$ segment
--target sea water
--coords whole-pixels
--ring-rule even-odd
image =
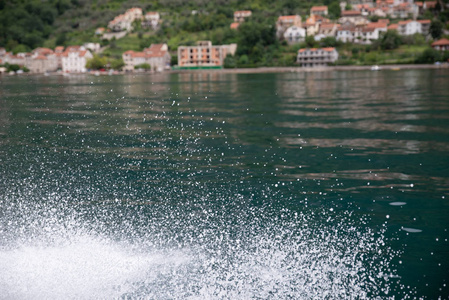
[[[32,76],[0,78],[0,297],[6,299],[289,299],[365,299],[448,298],[448,273],[449,121],[449,72],[445,70],[353,71],[336,71],[309,73],[265,74],[184,73],[113,76]]]

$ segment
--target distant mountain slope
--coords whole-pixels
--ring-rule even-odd
[[[16,52],[29,50],[41,46],[53,47],[57,45],[66,45],[95,40],[94,29],[101,26],[106,27],[109,21],[113,19],[115,15],[122,13],[130,7],[140,7],[145,11],[157,11],[164,12],[164,18],[168,21],[166,25],[189,31],[205,31],[218,28],[228,28],[232,20],[233,10],[247,9],[252,10],[256,17],[276,19],[280,14],[306,13],[314,1],[282,0],[275,1],[267,0],[165,0],[161,1],[153,0],[146,1],[104,0],[0,0],[0,46]],[[199,15],[207,15],[207,19],[193,15],[191,11],[197,11]],[[323,0],[325,5],[331,0]]]

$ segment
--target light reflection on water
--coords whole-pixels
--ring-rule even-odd
[[[0,289],[8,290],[10,298],[50,297],[87,298],[124,296],[166,298],[323,298],[428,296],[432,298],[446,295],[447,245],[449,112],[448,91],[445,87],[449,74],[441,69],[397,72],[333,72],[282,74],[239,74],[197,73],[99,77],[90,76],[2,78],[0,109],[0,174],[4,179],[0,201],[2,232],[0,260],[7,270],[0,279]],[[72,285],[61,285],[57,274]]]

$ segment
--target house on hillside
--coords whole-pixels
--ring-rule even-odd
[[[279,16],[277,21],[276,24],[276,34],[279,39],[283,38],[284,34],[287,29],[288,28],[293,26],[297,27],[301,27],[301,17],[298,15],[290,15],[288,16]]]
[[[400,35],[412,35],[417,33],[421,34],[426,35],[429,33],[431,21],[429,20],[417,20],[419,21],[411,20],[404,20],[406,21],[402,21],[398,22],[397,26],[397,30]]]
[[[242,11],[235,11],[234,14],[234,22],[240,23],[244,22],[246,18],[250,17],[252,14],[253,13],[249,10],[244,10]]]
[[[331,47],[326,48],[299,49],[297,56],[297,63],[302,67],[324,67],[335,62],[338,58],[338,53],[335,48]]]
[[[147,12],[144,17],[144,19],[142,22],[142,27],[146,28],[150,28],[154,30],[155,30],[159,27],[160,17],[160,16],[158,12]]]
[[[235,22],[233,22],[232,24],[231,22],[230,29],[237,30],[240,24],[241,23]]]
[[[313,6],[310,10],[310,15],[314,15],[327,16],[328,14],[328,7],[326,6]]]
[[[126,31],[130,31],[132,28],[132,23],[137,20],[141,20],[142,18],[142,9],[140,8],[135,7],[130,9],[129,9],[123,14],[116,16],[113,20],[109,22],[108,26],[111,30],[115,32]]]
[[[289,45],[297,43],[302,42],[305,40],[306,36],[306,31],[304,28],[297,26],[290,26],[284,33],[283,37],[284,39]]]
[[[224,45],[214,45],[209,41],[199,41],[196,46],[182,46],[178,47],[178,66],[182,68],[203,67],[222,67],[225,59],[227,55],[234,55],[236,50],[237,46],[236,44]]]
[[[439,40],[432,43],[431,46],[434,49],[440,51],[449,51],[449,40],[445,38],[443,38]]]
[[[311,15],[306,21],[303,25],[303,26],[306,30],[307,34],[307,36],[312,36],[317,34],[319,30],[321,24],[330,22],[330,20],[320,15]]]
[[[364,25],[370,22],[363,16],[362,15],[360,11],[352,10],[346,10],[348,11],[343,11],[341,12],[341,16],[338,21],[338,23],[343,24],[350,23],[356,26],[360,25]]]

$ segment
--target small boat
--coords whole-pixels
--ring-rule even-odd
[[[381,69],[378,65],[374,65],[371,67],[371,71],[377,71]]]

